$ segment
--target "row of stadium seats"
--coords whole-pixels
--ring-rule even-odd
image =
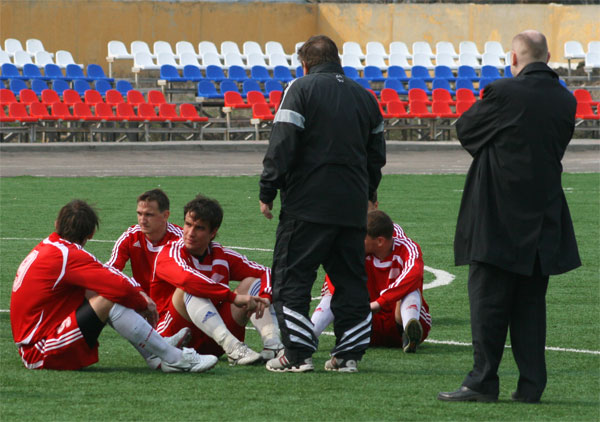
[[[29,85],[24,80],[16,79],[7,80],[9,89],[13,91],[17,95],[22,89],[32,89],[37,95],[41,95],[41,92],[49,88],[60,93],[68,89],[73,89],[82,95],[93,87],[85,80],[76,80],[71,83],[64,80],[52,80],[47,82],[43,80],[36,79],[32,80]],[[124,95],[133,88],[130,82],[126,80],[118,80],[114,86],[109,81],[100,80],[93,83],[94,89],[100,92],[104,95],[109,89],[116,89]]]
[[[80,79],[88,81],[105,80],[113,83],[113,78],[107,77],[102,67],[96,64],[88,64],[85,75],[83,69],[80,65],[70,64],[65,67],[65,74],[58,65],[52,64],[48,64],[43,67],[44,72],[43,75],[39,67],[33,64],[26,64],[21,71],[18,67],[10,63],[5,63],[0,66],[1,73],[0,80],[11,79],[22,79],[26,80],[37,79],[47,80],[54,79],[62,79],[70,81]]]
[[[0,65],[6,63],[14,64],[17,68],[21,69],[27,64],[33,64],[41,68],[49,64],[54,64],[63,69],[72,64],[82,67],[84,66],[76,63],[71,53],[65,50],[58,50],[56,54],[46,51],[41,41],[36,39],[31,39],[27,41],[28,45],[28,50],[24,50],[19,40],[13,39],[5,39],[5,50],[0,49]]]

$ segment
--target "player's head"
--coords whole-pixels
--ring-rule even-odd
[[[153,189],[140,195],[137,200],[137,220],[141,230],[146,236],[154,241],[160,240],[166,234],[168,219],[170,215],[169,206],[169,200],[166,194],[161,189]]]
[[[516,35],[512,40],[511,61],[511,71],[515,76],[527,65],[534,62],[540,62],[547,63],[550,58],[546,37],[541,32],[534,30],[526,30]]]
[[[367,233],[365,237],[365,253],[370,254],[381,255],[383,252],[385,256],[391,240],[393,239],[394,231],[394,224],[390,217],[382,211],[378,210],[375,210],[368,213],[367,218]]]
[[[183,237],[186,248],[194,255],[202,255],[210,243],[215,237],[223,219],[223,211],[219,203],[215,200],[202,195],[198,195],[184,207],[184,220]]]
[[[324,63],[329,62],[341,64],[336,44],[328,37],[324,35],[317,35],[309,38],[298,51],[298,58],[306,68],[306,70],[310,70],[314,66]]]
[[[95,210],[83,200],[73,200],[61,208],[55,222],[55,228],[58,235],[62,238],[71,242],[79,244],[83,246],[87,240],[91,238],[99,226],[99,219]]]

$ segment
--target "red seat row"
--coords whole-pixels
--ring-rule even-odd
[[[235,91],[227,91],[224,95],[224,106],[234,109],[252,108],[256,104],[266,104],[267,106],[276,110],[281,102],[282,95],[282,91],[270,91],[269,98],[268,102],[261,91],[249,91],[247,94],[247,101],[245,102],[241,94]]]

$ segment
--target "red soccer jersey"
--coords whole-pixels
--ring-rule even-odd
[[[143,290],[136,282],[115,269],[104,265],[79,245],[62,239],[56,233],[52,233],[32,250],[19,267],[13,285],[10,307],[10,317],[14,341],[18,347],[33,344],[44,338],[75,309],[83,303],[87,289],[92,290],[109,300],[136,310],[144,310],[147,306],[147,300],[139,293]]]
[[[215,242],[211,242],[205,255],[201,261],[189,253],[184,245],[183,238],[169,243],[158,253],[155,263],[153,276],[150,289],[150,295],[157,305],[159,315],[165,312],[168,308],[171,297],[176,288],[180,288],[186,292],[195,296],[209,298],[216,303],[224,301],[232,303],[236,295],[229,287],[229,281],[240,281],[248,277],[261,278],[261,290],[258,295],[272,300],[271,296],[272,292],[270,269],[247,259],[246,257]]]
[[[419,245],[406,236],[400,225],[394,223],[394,249],[389,256],[381,260],[372,255],[368,255],[365,259],[365,266],[368,280],[367,285],[370,296],[370,301],[377,301],[385,312],[393,311],[396,302],[414,290],[419,289],[422,294],[424,265],[421,251]],[[334,287],[327,275],[322,290],[322,295],[334,294]]]
[[[141,285],[145,292],[149,294],[154,264],[156,257],[162,246],[166,245],[169,241],[176,240],[182,237],[182,228],[171,223],[167,223],[167,231],[164,237],[156,244],[152,244],[142,232],[139,225],[130,226],[119,238],[114,245],[111,257],[107,264],[122,271],[129,259],[131,262],[132,274],[134,279]]]

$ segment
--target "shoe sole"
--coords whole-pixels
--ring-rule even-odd
[[[406,334],[408,338],[409,342],[402,350],[406,353],[415,353],[417,346],[421,339],[423,331],[420,322],[415,319],[409,321],[406,328]]]
[[[310,372],[314,371],[314,367],[308,368],[297,367],[283,368],[273,368],[267,365],[266,364],[266,369],[272,372],[282,373],[285,372],[301,373],[306,372]]]
[[[445,396],[439,395],[438,395],[437,399],[441,401],[458,402],[496,402],[499,400],[496,398],[487,396],[479,395],[467,398],[453,398]]]
[[[248,366],[257,364],[262,363],[262,358],[259,354],[258,358],[252,360],[246,361],[242,360],[234,361],[228,358],[229,366]]]
[[[332,372],[349,373],[354,373],[358,372],[358,369],[356,368],[329,368],[325,367],[325,370],[328,371]]]

